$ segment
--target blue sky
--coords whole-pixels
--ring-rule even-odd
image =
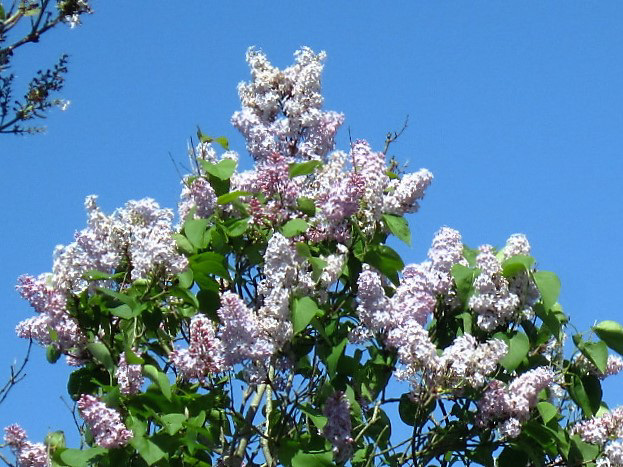
[[[235,84],[249,78],[244,56],[247,46],[259,45],[280,68],[292,63],[292,53],[303,44],[329,53],[324,76],[325,106],[347,116],[337,147],[348,148],[348,131],[381,150],[386,132],[399,129],[408,113],[410,126],[389,151],[413,170],[426,166],[436,176],[419,213],[410,218],[414,240],[413,249],[399,249],[407,263],[423,260],[434,232],[444,224],[459,229],[468,245],[503,244],[510,233],[526,232],[541,269],[557,271],[563,283],[561,302],[579,330],[603,319],[623,320],[621,289],[623,202],[623,4],[616,2],[395,2],[388,4],[349,1],[339,2],[154,2],[93,0],[94,14],[78,29],[58,28],[36,45],[26,47],[15,56],[14,72],[24,80],[40,67],[52,65],[62,52],[70,53],[70,72],[62,96],[73,101],[67,112],[51,112],[46,135],[20,137],[0,136],[1,177],[0,200],[4,227],[0,232],[0,307],[4,312],[0,333],[0,376],[26,352],[27,343],[14,336],[14,325],[33,314],[13,289],[18,275],[50,271],[54,245],[71,242],[74,230],[84,227],[83,197],[95,193],[108,213],[128,200],[151,196],[163,206],[176,207],[180,180],[168,154],[186,166],[186,143],[200,125],[205,134],[225,135],[244,158],[244,144],[228,121],[239,105]],[[72,420],[62,401],[69,371],[62,362],[49,366],[42,351],[34,351],[27,376],[0,408],[0,428],[19,420],[33,439],[41,440],[50,428],[72,432]],[[606,383],[606,400],[615,405],[623,403],[620,376]]]

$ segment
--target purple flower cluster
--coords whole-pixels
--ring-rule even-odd
[[[550,367],[539,367],[520,375],[508,385],[498,380],[493,380],[489,385],[478,403],[478,425],[483,426],[488,426],[493,423],[498,429],[503,438],[515,438],[520,435],[522,423],[529,419],[531,409],[536,405],[539,392],[549,387],[554,383],[556,374]]]
[[[115,374],[116,375],[121,393],[126,394],[135,394],[140,392],[143,383],[142,366],[139,364],[127,364],[125,352],[123,352],[120,357],[119,364]]]
[[[347,461],[352,455],[353,450],[351,433],[352,427],[350,415],[350,403],[343,392],[338,391],[327,398],[323,409],[323,413],[328,419],[326,424],[323,429],[323,435],[333,446],[333,451],[335,459],[338,463]]]
[[[33,443],[27,440],[27,436],[25,430],[16,424],[5,427],[5,433],[4,440],[13,452],[20,467],[48,467],[50,464],[47,447],[41,443]]]
[[[129,442],[133,435],[122,422],[120,414],[116,410],[108,408],[105,404],[96,397],[91,395],[82,395],[77,404],[82,417],[85,421],[91,432],[97,445],[106,448],[114,448],[124,446]]]
[[[257,316],[244,302],[238,295],[230,292],[224,292],[221,296],[221,306],[217,312],[222,324],[218,334],[219,340],[221,341],[224,354],[224,361],[226,365],[231,366],[244,360],[263,361],[274,353],[274,343],[262,336],[260,323]]]
[[[59,350],[63,351],[84,345],[86,338],[80,329],[75,319],[70,316],[66,308],[66,293],[52,285],[52,275],[44,274],[36,278],[26,275],[21,276],[18,280],[17,290],[24,299],[30,303],[38,314],[19,323],[16,328],[17,337],[32,339],[44,346],[54,344]]]
[[[216,372],[222,371],[224,367],[223,356],[223,351],[220,340],[217,339],[212,321],[206,316],[202,314],[197,314],[191,320],[189,331],[190,335],[188,348],[176,349],[169,354],[170,359],[183,376],[188,379],[195,379],[201,381],[207,376]]]

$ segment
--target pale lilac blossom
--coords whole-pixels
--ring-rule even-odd
[[[78,408],[82,417],[85,421],[91,432],[97,445],[106,448],[115,448],[124,446],[133,438],[133,433],[126,428],[118,411],[107,407],[100,399],[94,396],[83,394],[77,403]]]
[[[48,467],[50,463],[47,447],[41,443],[33,443],[27,439],[26,431],[17,424],[13,424],[4,428],[5,432],[4,440],[11,449],[16,458],[17,462],[20,467]]]
[[[202,381],[209,375],[224,370],[223,352],[221,341],[216,338],[214,325],[211,320],[206,316],[202,314],[197,314],[191,318],[189,329],[189,344],[188,348],[183,348],[175,349],[169,354],[169,358],[174,365],[184,378],[194,380]]]
[[[120,355],[120,360],[115,375],[118,381],[121,393],[126,394],[135,394],[140,392],[144,379],[142,373],[142,366],[139,364],[127,364],[125,351]]]
[[[338,463],[347,461],[352,455],[353,449],[353,439],[351,436],[352,427],[350,415],[350,404],[347,398],[343,392],[338,391],[328,397],[323,408],[323,413],[327,418],[327,422],[323,429],[323,435],[333,446],[333,451],[335,459]]]

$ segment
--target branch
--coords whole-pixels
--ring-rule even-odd
[[[409,116],[407,115],[404,121],[403,126],[399,132],[388,132],[386,136],[384,150],[382,151],[384,155],[386,155],[389,149],[390,144],[394,142],[400,137],[407,127],[408,123],[408,120]]]
[[[30,354],[32,347],[33,342],[30,339],[27,352],[22,362],[18,368],[16,365],[11,365],[10,370],[10,375],[9,379],[1,389],[0,387],[0,404],[4,401],[13,387],[27,375],[24,372],[25,367],[29,359]]]

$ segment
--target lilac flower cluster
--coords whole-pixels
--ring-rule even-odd
[[[97,445],[106,448],[114,448],[124,446],[129,442],[133,435],[122,422],[120,414],[116,410],[108,408],[105,404],[96,397],[91,395],[82,395],[77,404],[82,417],[88,426],[94,438]]]
[[[605,371],[601,372],[598,368],[583,355],[579,354],[573,361],[574,365],[587,373],[602,379],[604,379],[609,376],[618,375],[623,369],[623,360],[621,357],[614,355],[609,355],[608,357]]]
[[[139,364],[127,364],[125,352],[123,352],[120,357],[119,364],[115,373],[118,381],[121,393],[126,394],[135,394],[140,392],[144,379],[142,373],[142,366]]]
[[[551,386],[556,379],[556,375],[550,367],[539,367],[520,375],[508,385],[498,380],[493,380],[489,385],[478,403],[478,424],[484,427],[494,424],[503,438],[514,438],[520,435],[522,423],[529,419],[530,411],[537,403],[539,392]]]
[[[219,331],[218,336],[223,348],[225,365],[231,366],[244,360],[263,361],[274,353],[274,344],[268,339],[262,336],[260,322],[257,316],[244,302],[238,295],[230,292],[224,292],[221,296],[221,306],[217,312],[223,325]]]
[[[623,465],[623,407],[617,407],[617,408],[598,417],[594,417],[590,419],[578,423],[571,428],[571,434],[577,434],[586,442],[601,446],[603,450],[601,455],[596,461],[596,465],[604,467],[617,466]]]
[[[328,419],[326,424],[323,429],[323,435],[333,446],[333,451],[335,459],[338,463],[347,461],[352,455],[353,450],[351,433],[352,427],[350,415],[350,404],[347,398],[343,392],[338,391],[327,398],[323,409],[323,413]]]
[[[384,334],[387,346],[397,349],[399,360],[404,367],[396,371],[396,376],[411,383],[414,393],[418,393],[422,385],[434,393],[443,394],[447,392],[454,394],[460,393],[465,387],[479,388],[486,384],[488,375],[494,372],[500,360],[506,355],[508,348],[502,340],[494,339],[480,343],[472,336],[467,334],[459,337],[439,355],[437,350],[424,326],[434,312],[439,296],[451,297],[453,283],[451,273],[452,266],[458,263],[463,264],[461,236],[456,230],[443,228],[436,234],[428,254],[430,261],[419,264],[408,265],[402,272],[403,279],[390,298],[386,295],[380,274],[368,268],[359,275],[357,296],[358,304],[357,312],[365,330],[357,330],[356,335],[363,336],[368,332]]]
[[[326,54],[322,52],[316,55],[310,48],[303,48],[295,53],[295,64],[283,70],[272,66],[265,55],[256,49],[248,49],[247,60],[251,69],[252,81],[248,83],[240,83],[238,89],[243,109],[232,116],[232,123],[243,135],[247,142],[247,149],[256,161],[261,161],[276,152],[290,158],[321,159],[333,148],[335,135],[343,120],[343,115],[333,112],[326,112],[321,110],[323,102],[320,79]]]
[[[89,282],[82,276],[91,269],[113,274],[125,258],[131,266],[131,279],[144,278],[157,270],[168,277],[184,270],[188,264],[186,258],[178,253],[172,235],[172,211],[160,208],[156,202],[150,199],[128,202],[125,207],[108,216],[104,215],[98,207],[95,196],[88,196],[85,201],[88,219],[86,228],[75,234],[75,241],[69,245],[56,247],[52,273],[40,275],[36,278],[26,275],[19,278],[17,288],[20,295],[32,305],[38,315],[21,322],[17,327],[17,336],[34,339],[42,345],[53,344],[63,352],[85,345],[86,339],[75,321],[67,312],[67,295],[71,293],[79,294],[89,287]],[[114,287],[112,281],[99,281],[99,285]]]
[[[224,367],[223,356],[223,352],[221,341],[217,339],[212,321],[206,316],[202,314],[197,314],[191,320],[189,331],[189,348],[174,349],[169,355],[169,358],[184,377],[188,379],[195,379],[201,381],[208,375],[217,372],[222,371]]]
[[[20,467],[48,467],[50,464],[47,447],[41,443],[33,443],[27,440],[27,436],[25,430],[16,424],[5,427],[5,433],[4,440],[13,452]]]
[[[43,346],[53,344],[61,351],[66,351],[71,348],[86,344],[86,338],[80,329],[75,319],[71,317],[67,311],[66,297],[65,293],[52,285],[52,274],[43,274],[36,278],[26,275],[21,276],[18,280],[17,290],[24,299],[30,303],[38,314],[19,323],[16,328],[17,337],[32,339]]]

